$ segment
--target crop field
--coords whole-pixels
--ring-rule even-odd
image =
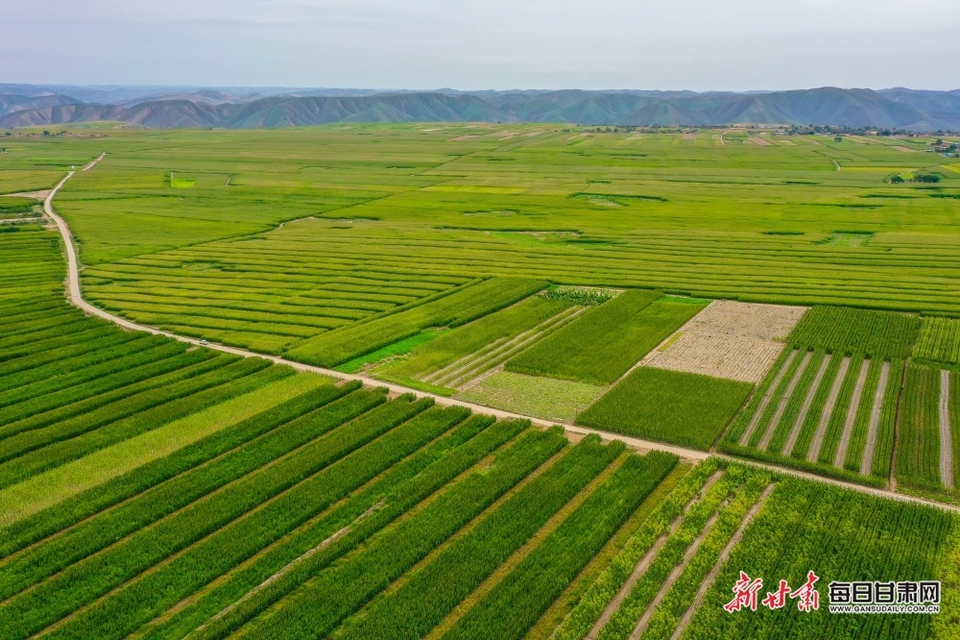
[[[960,377],[957,372],[918,364],[910,364],[907,368],[901,414],[895,470],[897,482],[907,486],[939,492],[945,491],[955,494],[960,476],[960,444],[958,434],[957,394]]]
[[[677,298],[663,297],[657,292],[632,290],[589,310],[577,319],[525,351],[505,364],[508,371],[567,379],[596,384],[610,384],[616,381],[650,350],[660,343],[704,307],[706,303]]]
[[[960,620],[960,239],[960,163],[942,156],[896,150],[930,141],[773,135],[767,131],[604,132],[598,128],[442,123],[435,126],[350,124],[281,131],[141,131],[96,125],[59,137],[14,137],[0,160],[0,193],[41,192],[104,151],[101,163],[68,179],[54,204],[74,230],[84,299],[123,317],[185,336],[245,349],[228,352],[115,326],[64,301],[65,251],[60,235],[41,225],[35,197],[0,198],[0,549],[0,639],[239,638],[630,640],[638,638],[955,638]],[[940,614],[841,615],[827,610],[831,582],[941,581]],[[273,355],[365,378],[340,382],[255,355]],[[937,184],[891,184],[888,177],[920,170],[943,176]],[[512,419],[472,413],[463,401],[513,411]],[[744,608],[734,593],[752,583],[761,606]],[[651,441],[633,452],[615,434]],[[800,607],[812,586],[820,606]],[[829,477],[807,480],[796,469]]]
[[[700,375],[640,366],[577,418],[577,424],[594,427],[654,440],[668,442],[708,451],[744,403],[753,386],[749,384]]]
[[[701,638],[734,637],[764,638],[823,637],[906,638],[949,637],[950,614],[931,624],[931,616],[902,615],[834,616],[826,613],[826,585],[829,581],[883,580],[903,572],[930,580],[947,578],[952,570],[948,565],[956,540],[956,516],[913,505],[906,505],[792,479],[777,479],[766,472],[735,466],[724,468],[712,459],[698,466],[644,522],[577,602],[555,632],[556,640],[651,638]],[[783,607],[729,612],[723,608],[732,598],[731,590],[741,571],[763,581],[757,602],[784,580],[795,589],[804,584],[810,571],[816,571],[821,598],[818,611],[801,612],[792,598]],[[876,522],[890,522],[886,535],[875,536]]]
[[[782,350],[786,339],[805,313],[807,308],[719,300],[713,302],[688,322],[663,345],[643,358],[643,365],[759,384]]]
[[[960,366],[960,320],[941,318],[925,318],[922,323],[918,341],[914,349],[914,355],[917,359]]]

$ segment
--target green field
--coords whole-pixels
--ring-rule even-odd
[[[956,352],[960,309],[960,164],[944,157],[895,151],[887,139],[795,136],[755,145],[748,130],[610,133],[549,125],[342,125],[278,131],[155,131],[78,126],[76,137],[15,137],[0,158],[0,193],[46,189],[105,150],[105,160],[70,179],[54,203],[77,236],[84,298],[120,316],[179,333],[455,397],[441,401],[296,371],[291,367],[119,327],[81,312],[64,301],[65,251],[59,235],[35,222],[33,201],[1,198],[0,242],[0,640],[111,638],[571,639],[760,637],[953,638],[960,623],[960,517],[957,512],[780,474],[789,467],[948,503],[960,503],[960,374]],[[759,385],[635,364],[705,308],[711,297],[812,305]],[[826,611],[830,581],[942,580],[940,614],[840,615]],[[820,610],[724,611],[740,571],[764,579],[762,597],[785,579],[795,589],[815,570]],[[459,399],[607,433],[566,438],[562,428],[471,413]],[[697,450],[682,455],[628,450],[615,433]],[[730,359],[742,356],[740,338],[703,334],[703,344]],[[936,185],[888,184],[888,176],[915,170],[941,173]],[[702,457],[713,449],[742,458]]]
[[[639,367],[576,419],[579,424],[708,451],[745,401],[752,388],[750,384],[679,372],[643,367]]]

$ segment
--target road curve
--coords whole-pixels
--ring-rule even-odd
[[[201,344],[201,340],[180,335],[137,323],[112,314],[83,300],[80,287],[78,262],[72,234],[65,220],[54,211],[52,203],[58,191],[76,172],[71,170],[49,193],[44,202],[44,212],[56,224],[65,244],[68,260],[67,299],[84,312],[111,322],[126,329],[160,335],[183,342],[240,356],[262,358],[305,372],[310,372],[347,381],[359,381],[366,385],[387,389],[390,394],[413,394],[420,398],[432,398],[437,405],[465,407],[475,412],[494,416],[498,418],[529,420],[534,425],[544,428],[554,426],[554,422],[445,397],[359,375],[349,374],[310,365],[278,357],[213,343]],[[713,456],[733,462],[757,466],[787,475],[822,482],[872,495],[931,506],[960,513],[960,507],[916,497],[819,476],[788,468],[754,462],[721,454],[705,452],[608,432],[571,425],[560,425],[567,432],[576,436],[597,435],[606,441],[619,440],[637,451],[658,450],[676,455],[685,461],[695,463]],[[106,154],[102,154],[80,170],[87,171],[96,165]]]

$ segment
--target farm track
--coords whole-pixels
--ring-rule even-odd
[[[798,351],[793,350],[788,356],[765,393],[752,418],[747,428],[741,436],[739,442],[740,446],[746,446],[749,442],[761,419],[777,388],[780,384],[783,377],[795,358]]]
[[[882,411],[883,401],[889,381],[891,367],[889,362],[883,362],[882,369],[873,404],[860,471],[861,475],[868,476],[872,473],[873,461],[876,446],[876,442]]]
[[[806,369],[812,356],[813,352],[807,351],[779,401],[775,412],[766,428],[763,436],[759,444],[760,449],[767,450],[770,442],[774,434],[786,408],[796,389],[796,388]]]
[[[740,541],[747,527],[763,506],[775,487],[776,486],[770,483],[745,516],[739,527],[722,551],[713,567],[702,583],[691,604],[680,620],[677,627],[670,640],[677,640],[682,637],[685,630],[728,559],[733,549]]]
[[[870,364],[870,359],[864,359],[861,366],[848,410],[840,440],[834,459],[834,466],[841,469],[844,468],[844,465],[858,411],[860,406]]]
[[[792,455],[793,450],[816,394],[822,382],[823,378],[831,360],[831,354],[826,354],[806,395],[800,411],[796,419],[782,451],[784,455]]]
[[[71,231],[65,220],[54,211],[52,204],[57,192],[76,172],[70,171],[50,192],[43,204],[45,213],[55,224],[64,242],[68,263],[68,273],[66,285],[66,296],[69,302],[87,314],[106,320],[125,329],[163,336],[196,346],[200,346],[245,357],[257,357],[288,366],[298,371],[309,372],[345,381],[357,381],[374,388],[385,388],[392,397],[404,394],[412,394],[419,398],[431,398],[439,407],[460,406],[479,414],[492,416],[498,419],[523,419],[540,428],[553,427],[556,423],[529,416],[491,408],[358,375],[339,372],[282,358],[217,344],[201,344],[201,340],[188,337],[129,321],[99,308],[85,301],[81,292],[79,278],[79,265]],[[605,441],[619,440],[637,451],[658,450],[678,456],[682,460],[695,463],[713,457],[766,469],[774,472],[823,483],[875,496],[934,507],[960,513],[960,506],[941,502],[821,476],[787,467],[756,462],[713,452],[708,452],[571,425],[562,425],[565,431],[576,436],[597,435]],[[104,153],[82,169],[87,171],[104,158]]]
[[[639,561],[624,584],[607,606],[592,628],[585,637],[585,640],[597,640],[603,628],[620,608],[623,602],[629,595],[636,584],[656,558],[668,539],[680,527],[691,507],[699,500],[698,496],[702,497],[722,476],[724,472],[719,470],[712,475],[698,492],[685,506],[681,513],[658,538],[657,540]]]
[[[939,412],[940,448],[940,472],[942,485],[949,489],[955,488],[955,480],[953,470],[953,448],[950,415],[950,388],[951,378],[949,370],[940,370],[941,381],[940,388]]]
[[[836,376],[834,380],[827,400],[822,413],[807,455],[807,461],[812,462],[817,462],[824,441],[825,435],[838,399],[845,378],[850,364],[851,359],[848,355],[842,361]]]

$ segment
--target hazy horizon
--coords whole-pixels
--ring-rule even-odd
[[[774,91],[818,87],[913,87],[945,91],[958,87],[953,64],[960,50],[960,7],[949,0],[730,0],[724,3],[696,0],[649,6],[615,0],[600,0],[589,5],[571,0],[465,0],[454,5],[437,0],[176,0],[150,5],[110,0],[93,0],[83,3],[49,0],[42,4],[10,3],[2,9],[7,32],[0,44],[0,82],[29,84],[263,88],[354,87],[419,90],[453,87],[465,91],[520,88],[641,89],[672,91]]]

